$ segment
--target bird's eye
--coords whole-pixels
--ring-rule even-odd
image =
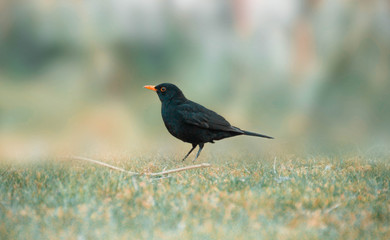
[[[165,92],[166,90],[165,86],[164,88],[163,86],[160,90],[161,92]]]

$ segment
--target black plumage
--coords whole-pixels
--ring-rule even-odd
[[[218,140],[239,135],[245,135],[254,136],[273,139],[271,137],[256,133],[243,130],[233,126],[224,118],[215,112],[206,108],[203,106],[187,99],[178,87],[169,83],[163,83],[156,86],[147,85],[145,88],[156,91],[162,104],[161,113],[165,126],[172,135],[181,140],[192,144],[192,148],[186,155],[183,160],[184,161],[193,150],[199,145],[199,150],[194,160],[195,162],[203,148],[205,143],[214,143],[214,140]]]

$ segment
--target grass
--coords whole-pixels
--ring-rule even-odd
[[[98,166],[77,161],[65,162],[43,162],[34,164],[20,165],[5,163],[0,164],[0,239],[390,239],[390,203],[389,198],[390,166],[387,158],[377,159],[349,156],[329,158],[320,156],[307,158],[288,156],[277,158],[274,166],[274,158],[242,155],[233,157],[217,156],[211,157],[206,160],[214,165],[210,168],[199,169],[173,174],[167,178],[134,177]],[[154,158],[106,159],[109,163],[134,171],[148,171],[155,172],[180,166],[179,162],[158,157]],[[205,161],[206,156],[200,159]]]

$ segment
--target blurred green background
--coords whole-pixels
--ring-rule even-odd
[[[224,116],[233,124],[241,128],[274,136],[272,141],[247,137],[233,138],[204,149],[209,152],[280,152],[321,151],[328,152],[352,149],[363,151],[389,151],[390,133],[390,3],[384,0],[360,1],[319,0],[265,1],[245,0],[217,1],[176,0],[170,1],[148,0],[141,1],[121,0],[104,1],[4,0],[0,2],[0,159],[37,159],[49,155],[78,154],[152,154],[169,152],[182,155],[191,147],[170,136],[161,120],[159,99],[153,92],[143,89],[143,85],[170,82],[179,86],[188,98],[214,110]]]

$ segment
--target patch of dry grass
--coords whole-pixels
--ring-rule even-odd
[[[32,165],[17,166],[3,163],[0,168],[0,236],[5,239],[127,239],[131,238],[166,239],[357,239],[388,239],[390,235],[390,210],[389,191],[390,169],[388,159],[373,159],[358,157],[313,157],[307,158],[288,156],[276,158],[243,155],[233,157],[215,156],[207,160],[214,166],[204,169],[198,169],[173,174],[166,178],[135,177],[90,164],[76,161],[43,163]],[[153,158],[141,157],[132,159],[110,159],[111,164],[136,172],[155,172],[182,166],[182,163],[160,157]]]

